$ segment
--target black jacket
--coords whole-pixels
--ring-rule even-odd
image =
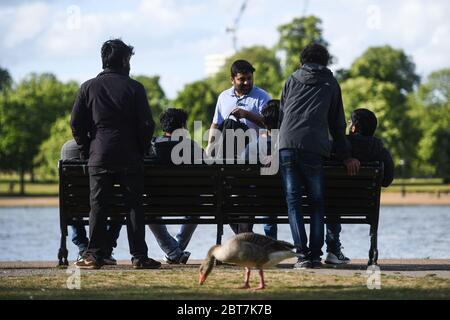
[[[340,88],[338,83],[329,69],[317,64],[305,64],[288,78],[285,84],[281,97],[280,120],[280,149],[287,148],[294,148],[328,157],[332,148],[329,141],[330,132],[338,149],[338,153],[342,159],[348,158],[350,154],[345,138],[346,124]]]
[[[96,77],[82,84],[71,114],[71,126],[73,135],[77,143],[81,148],[83,157],[86,158],[89,151],[89,166],[133,166],[142,164],[144,153],[149,148],[154,129],[154,123],[144,87],[138,82],[132,79],[125,73],[119,70],[106,69]]]
[[[382,184],[383,187],[388,187],[392,183],[394,176],[394,163],[392,157],[390,153],[383,145],[382,141],[376,137],[370,136],[364,136],[360,134],[352,134],[347,136],[351,146],[351,155],[355,158],[361,161],[382,161],[384,165],[384,174]]]
[[[181,142],[179,141],[173,141],[170,136],[160,136],[152,139],[152,144],[149,153],[147,157],[158,163],[165,164],[171,164],[172,160],[171,156],[173,148]],[[190,155],[189,163],[184,164],[194,164],[196,159],[201,160],[203,157],[203,151],[200,147],[194,140],[187,139],[182,142],[189,145],[191,154]],[[182,151],[178,156],[183,157]],[[198,157],[195,156],[198,155]]]

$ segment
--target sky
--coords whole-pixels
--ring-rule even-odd
[[[105,40],[119,37],[136,48],[131,63],[131,74],[159,75],[161,85],[169,98],[173,98],[188,83],[205,78],[205,56],[232,52],[232,39],[225,29],[233,24],[243,0],[84,0],[80,1],[54,0],[0,0],[0,67],[8,69],[15,81],[19,81],[32,72],[52,72],[62,81],[75,80],[81,83],[95,76],[101,71],[100,47]],[[450,66],[450,1],[446,0],[308,0],[249,0],[242,15],[237,33],[238,47],[257,45],[273,46],[278,38],[277,27],[303,15],[315,15],[322,19],[323,35],[330,44],[329,50],[338,60],[330,69],[346,68],[369,47],[387,44],[404,50],[415,61],[417,73],[423,78],[433,71]],[[264,75],[255,72],[255,81]]]

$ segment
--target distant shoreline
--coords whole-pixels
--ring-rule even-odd
[[[438,197],[435,193],[407,193],[405,197],[402,197],[401,193],[382,193],[381,198],[381,205],[421,205],[441,205],[450,206],[450,194],[443,194]],[[58,197],[0,197],[0,208],[11,207],[59,207],[59,201]]]

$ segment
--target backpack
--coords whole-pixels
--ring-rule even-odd
[[[218,129],[222,132],[221,140],[222,156],[224,158],[225,158],[227,153],[226,152],[226,132],[225,130],[229,129],[233,130],[242,129],[245,133],[249,128],[246,124],[242,122],[231,114],[219,125]],[[237,145],[238,144],[234,143],[234,147],[233,156],[234,159],[237,159],[240,154],[238,154]],[[245,141],[245,146],[247,146],[249,142],[249,140],[246,136]],[[229,117],[233,117],[235,119],[233,119]],[[213,157],[216,154],[212,154]]]

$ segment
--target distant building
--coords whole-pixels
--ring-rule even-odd
[[[206,55],[204,59],[205,75],[208,77],[213,75],[217,73],[223,66],[226,60],[233,52],[226,52],[228,53],[218,54],[214,54]]]

